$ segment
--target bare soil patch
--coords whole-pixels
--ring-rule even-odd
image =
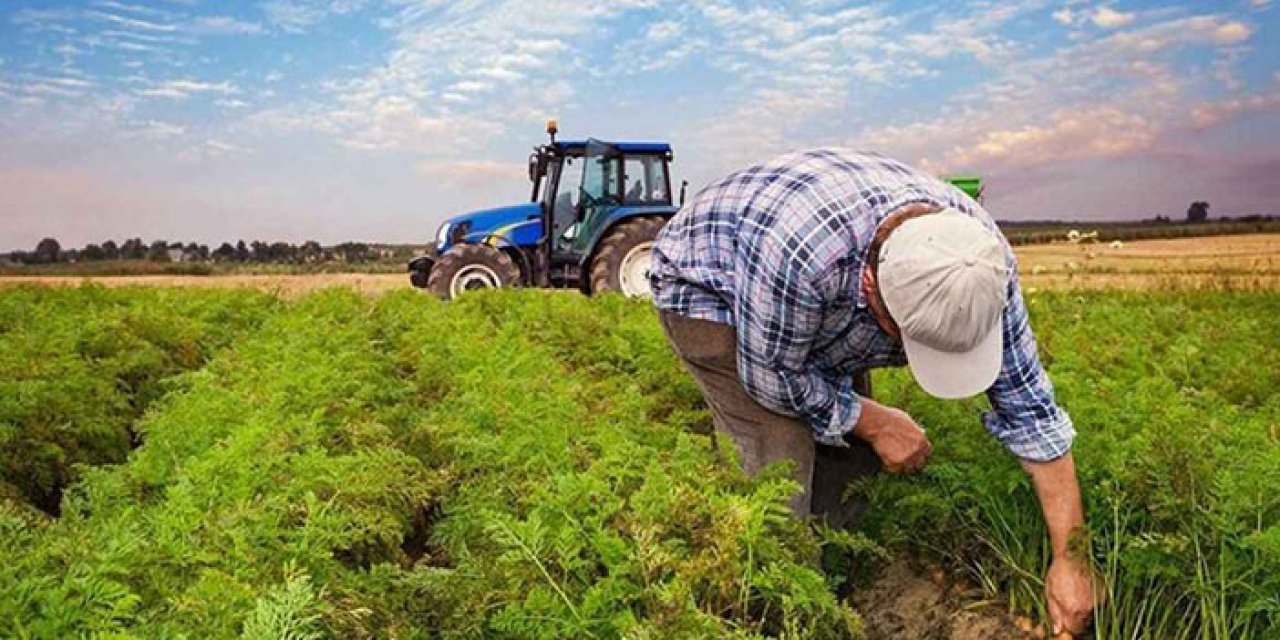
[[[987,640],[996,638],[1014,640],[1044,638],[1044,633],[1033,630],[1029,632],[1019,628],[1018,621],[999,605],[982,602],[961,583],[948,581],[936,571],[931,576],[921,568],[912,566],[907,560],[897,560],[884,569],[869,587],[856,589],[851,597],[854,607],[863,615],[868,640]],[[1029,628],[1031,623],[1023,619],[1022,626]]]

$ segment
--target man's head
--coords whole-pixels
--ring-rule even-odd
[[[988,388],[999,373],[1002,354],[1002,317],[1010,275],[1000,238],[977,220],[958,211],[911,204],[890,216],[878,231],[870,249],[871,269],[863,276],[871,310],[886,331],[902,339],[910,368],[923,389],[937,397],[954,398],[971,396]]]

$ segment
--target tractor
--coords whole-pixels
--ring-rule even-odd
[[[577,289],[587,294],[615,291],[634,297],[648,297],[653,242],[666,221],[677,212],[669,169],[674,155],[669,144],[660,142],[605,142],[594,139],[557,141],[558,125],[554,119],[547,123],[549,143],[535,147],[528,161],[528,177],[532,185],[529,203],[477,211],[449,218],[439,227],[433,247],[407,264],[412,284],[445,299],[453,299],[465,291],[512,286]],[[981,197],[982,183],[977,177],[956,177],[947,179],[976,199]],[[679,202],[683,203],[688,182],[681,182]]]
[[[670,144],[658,142],[605,142],[597,140],[557,140],[557,123],[548,121],[549,143],[536,147],[528,160],[528,177],[532,184],[530,202],[458,215],[445,221],[438,230],[434,247],[408,264],[412,284],[449,300],[468,290],[514,286],[579,289],[587,294],[614,290],[629,296],[642,297],[650,295],[648,279],[653,242],[664,224],[678,209],[673,199],[669,169],[673,156]],[[688,183],[681,183],[681,202]]]

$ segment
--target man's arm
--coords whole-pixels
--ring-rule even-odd
[[[1049,533],[1053,556],[1045,581],[1045,593],[1055,632],[1082,632],[1092,611],[1094,600],[1088,559],[1071,553],[1072,537],[1084,529],[1084,516],[1071,448],[1075,433],[1070,417],[1057,405],[1052,385],[1038,357],[1036,342],[1030,328],[1025,304],[1015,275],[1010,283],[1009,302],[1004,313],[1004,352],[1002,370],[988,393],[993,410],[983,418],[985,425],[1021,462],[1033,483]]]
[[[1049,613],[1054,625],[1053,634],[1064,632],[1081,633],[1086,627],[1094,605],[1089,559],[1070,547],[1084,529],[1084,516],[1072,453],[1068,453],[1052,462],[1023,461],[1022,466],[1031,478],[1041,506],[1049,534],[1053,557],[1044,583]]]

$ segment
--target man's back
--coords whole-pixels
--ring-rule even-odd
[[[879,154],[837,149],[817,149],[788,154],[728,175],[703,189],[667,224],[655,245],[652,283],[657,307],[689,317],[734,324],[739,282],[764,261],[774,265],[790,263],[804,270],[803,279],[822,283],[832,307],[853,306],[857,299],[858,279],[867,248],[877,225],[888,213],[909,202],[924,202],[974,215],[991,228],[996,229],[988,214],[962,191],[937,178]]]

